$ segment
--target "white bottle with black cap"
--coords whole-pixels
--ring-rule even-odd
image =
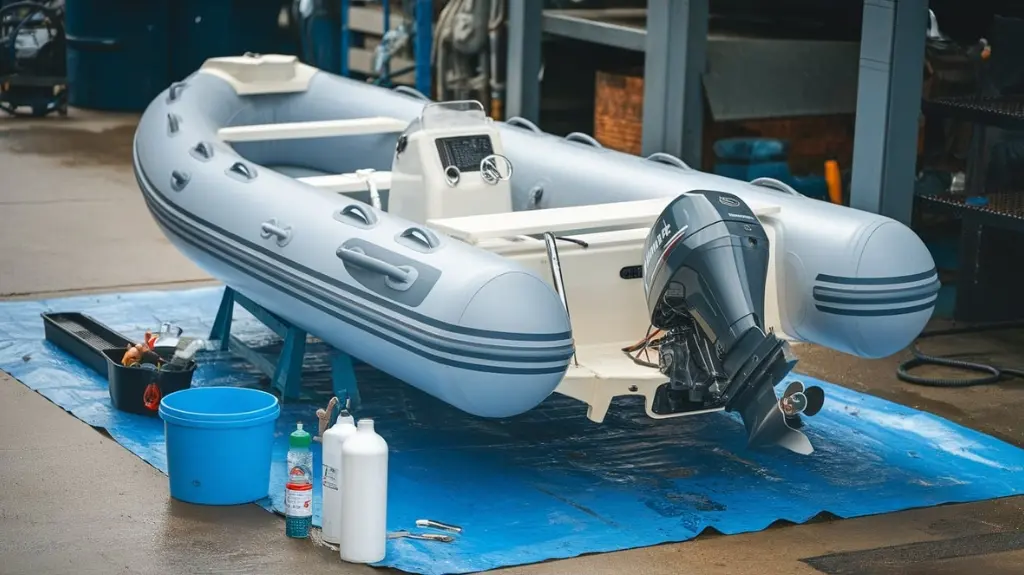
[[[348,412],[343,410],[339,415],[335,424],[324,432],[322,440],[322,507],[321,512],[322,534],[323,540],[332,544],[339,544],[341,535],[340,523],[341,519],[341,494],[343,489],[341,472],[342,464],[342,447],[345,440],[356,432],[355,420]]]
[[[341,482],[341,540],[339,544],[340,557],[344,561],[354,563],[374,563],[383,560],[386,554],[387,522],[388,445],[382,436],[376,433],[373,419],[359,419],[355,433],[349,436],[342,445]]]

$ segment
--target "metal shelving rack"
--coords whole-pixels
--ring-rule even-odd
[[[959,254],[961,260],[958,268],[953,316],[957,321],[976,322],[1017,320],[1024,317],[1024,307],[1015,293],[1024,277],[1014,259],[1017,252],[1003,243],[1008,237],[1000,231],[1018,235],[1024,232],[1024,195],[1019,190],[1003,189],[1000,184],[986,181],[986,126],[1016,132],[1024,131],[1024,95],[995,96],[972,95],[937,98],[923,102],[924,110],[930,115],[957,119],[975,124],[974,139],[967,166],[966,193],[958,195],[923,196],[917,199],[924,210],[947,213],[959,219],[961,224]]]
[[[608,10],[552,10],[542,11],[542,31],[549,34],[643,53],[646,48],[646,37],[645,22],[647,13],[646,9],[612,9]]]
[[[393,78],[411,71],[415,72],[415,86],[418,91],[429,96],[432,92],[432,75],[431,56],[433,37],[433,0],[416,0],[413,4],[414,14],[411,15],[413,20],[412,40],[415,63],[411,70],[392,70],[390,62],[385,63],[381,81],[387,84]],[[348,25],[349,19],[350,0],[340,0],[341,22],[340,44],[341,48],[341,76],[350,75],[349,62],[349,52],[352,32]],[[381,13],[383,21],[382,35],[386,35],[390,30],[391,18],[391,0],[379,0],[382,7]]]
[[[507,75],[507,115],[538,121],[540,102],[541,43],[543,33],[645,53],[642,154],[665,152],[679,157],[691,165],[700,165],[703,107],[702,78],[707,59],[709,0],[648,0],[647,10],[571,10],[559,11],[543,10],[540,0],[509,0],[509,33]],[[883,214],[908,224],[912,216],[917,134],[925,50],[924,30],[928,27],[928,0],[864,0],[851,197],[852,207]]]
[[[539,77],[541,66],[541,34],[550,34],[650,54],[664,55],[645,59],[644,106],[642,153],[666,152],[681,158],[690,165],[699,165],[703,113],[701,78],[706,52],[708,13],[708,0],[650,0],[647,9],[595,10],[543,10],[541,2],[534,0],[509,0],[509,37],[507,95],[508,116],[518,115],[537,122],[539,114],[539,82],[525,79]]]

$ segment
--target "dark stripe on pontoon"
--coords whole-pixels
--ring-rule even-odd
[[[935,307],[935,299],[926,303],[909,307],[899,308],[867,309],[862,308],[852,309],[828,307],[830,306],[815,305],[816,309],[825,313],[844,316],[865,317],[880,317],[902,315],[913,313],[930,309]]]
[[[325,305],[308,297],[304,294],[292,289],[273,279],[261,278],[265,283],[295,299],[319,310],[382,340],[436,363],[462,369],[488,373],[519,375],[535,375],[558,374],[564,372],[568,363],[568,359],[563,360],[562,365],[539,367],[515,367],[470,363],[434,354],[416,347],[395,337],[387,332],[346,317]],[[245,273],[253,271],[226,257],[211,251],[209,246],[199,245],[203,243],[181,234],[179,225],[164,219],[164,214],[155,216],[159,224],[182,241],[191,245],[218,260]],[[506,362],[527,363],[524,358],[497,360]],[[534,361],[528,363],[551,363]],[[465,357],[467,354],[457,354]]]
[[[473,357],[501,362],[538,363],[565,362],[558,367],[526,368],[470,364],[430,354],[377,329],[363,325],[366,321],[381,327],[381,322],[349,309],[356,318],[346,317],[320,303],[309,298],[299,289],[291,288],[284,284],[305,283],[317,291],[323,292],[322,288],[293,276],[283,276],[278,272],[270,270],[278,279],[262,277],[267,283],[301,301],[341,320],[354,325],[398,346],[436,362],[460,368],[499,373],[540,374],[545,373],[558,373],[564,370],[572,353],[572,346],[566,346],[566,350],[537,350],[531,354],[529,348],[504,348],[520,357],[509,357],[505,354],[473,350],[470,345],[485,350],[494,348],[486,344],[441,345],[437,342],[438,336],[424,331],[428,338],[417,337],[413,334],[406,334],[410,339],[423,341],[415,342],[442,352],[465,357]],[[228,255],[215,253],[222,250],[189,235],[200,231],[175,221],[175,217],[165,208],[145,196],[146,201],[154,215],[163,226],[186,242],[244,273],[251,273],[254,267],[269,269],[267,265],[260,263],[252,257],[234,258]],[[387,322],[399,331],[410,331],[396,322]],[[234,249],[223,242],[215,241],[228,250]],[[459,346],[464,349],[445,349]],[[147,184],[140,179],[140,186]],[[234,251],[245,256],[244,252]]]
[[[158,210],[167,222],[175,224],[179,236],[193,236],[211,249],[217,249],[236,262],[261,271],[263,277],[271,276],[290,285],[298,291],[313,295],[364,321],[380,325],[386,325],[425,346],[449,353],[464,354],[482,353],[479,349],[492,350],[493,353],[479,356],[492,359],[508,357],[511,361],[526,356],[532,361],[559,361],[571,357],[574,349],[571,342],[554,347],[533,348],[520,345],[503,345],[454,339],[419,327],[402,324],[400,319],[350,301],[303,278],[284,272],[271,264],[267,264],[250,254],[193,227],[173,214],[170,208],[163,207],[148,197],[143,197],[152,210]],[[447,346],[437,342],[448,342]]]
[[[918,286],[876,290],[863,290],[825,287],[817,286],[813,288],[813,297],[815,301],[823,303],[854,305],[888,305],[902,303],[916,302],[933,296],[938,293],[941,285],[937,279],[930,283]]]
[[[267,266],[243,252],[221,242],[213,242],[196,237],[195,231],[186,224],[176,221],[161,207],[151,203],[151,209],[160,211],[159,217],[165,225],[173,228],[177,235],[223,261],[238,269],[287,289],[289,293],[312,297],[341,312],[346,317],[331,314],[349,323],[368,323],[395,333],[411,340],[414,344],[448,354],[499,362],[519,362],[536,363],[567,362],[573,353],[573,346],[569,344],[541,348],[502,346],[475,342],[453,340],[412,326],[402,325],[400,318],[392,318],[369,310],[354,308],[351,304],[316,285]]]
[[[848,277],[823,274],[818,274],[815,279],[820,282],[826,282],[835,284],[856,285],[892,285],[915,282],[931,278],[938,275],[936,269],[934,267],[929,271],[903,276],[887,277]]]
[[[359,320],[381,326],[385,325],[421,345],[447,353],[462,355],[471,355],[495,361],[521,361],[544,362],[569,360],[573,352],[572,344],[565,344],[553,349],[549,347],[537,348],[517,346],[505,346],[451,339],[416,327],[401,324],[399,318],[393,318],[370,309],[360,309],[321,287],[299,277],[293,276],[266,264],[249,254],[221,241],[200,238],[208,235],[192,227],[172,214],[168,209],[145,197],[151,210],[155,211],[162,223],[173,228],[177,235],[206,251],[216,250],[222,253],[221,260],[230,259],[238,270],[255,270],[262,279],[270,278],[277,283],[289,284],[293,291],[313,296],[353,316]],[[343,318],[349,322],[353,318]],[[447,346],[439,342],[448,342]]]
[[[155,195],[181,213],[216,232],[223,235],[248,248],[278,262],[283,267],[294,269],[325,283],[336,287],[424,324],[450,332],[482,338],[537,342],[545,342],[571,339],[571,331],[557,333],[539,334],[504,332],[473,328],[447,323],[400,306],[390,301],[345,283],[283,257],[257,244],[251,242],[202,218],[178,206],[164,195],[162,191],[152,183],[142,171],[136,155],[136,178],[142,180]]]

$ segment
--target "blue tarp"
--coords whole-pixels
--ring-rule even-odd
[[[583,404],[557,395],[525,415],[505,420],[483,420],[468,416],[363,365],[356,369],[365,405],[359,416],[372,416],[390,446],[388,529],[415,529],[415,519],[429,518],[465,527],[454,544],[406,540],[390,540],[383,565],[423,574],[460,573],[691,539],[708,527],[727,534],[762,530],[778,519],[801,523],[822,512],[849,517],[1020,494],[1024,486],[1024,450],[931,415],[804,376],[804,382],[822,384],[828,396],[824,410],[810,421],[808,434],[818,450],[808,458],[780,450],[746,451],[742,424],[729,413],[655,422],[645,417],[639,402],[617,401],[603,425],[588,421]],[[105,380],[45,341],[40,314],[47,311],[81,311],[131,337],[169,320],[182,326],[186,335],[207,336],[223,290],[218,287],[192,290],[78,297],[56,300],[0,303],[0,368],[92,426],[105,428],[117,442],[166,473],[162,422],[157,418],[120,413],[110,407]],[[327,349],[321,344],[310,344],[306,367],[311,401],[286,404],[279,423],[271,496],[261,504],[267,509],[281,509],[286,436],[300,419],[314,428],[314,410],[325,405],[329,387]],[[224,353],[204,356],[193,385],[266,385],[266,380],[243,361]],[[239,306],[233,333],[272,352],[278,339]],[[319,487],[317,483],[315,524],[319,525]]]

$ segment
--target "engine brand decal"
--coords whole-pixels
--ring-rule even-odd
[[[731,217],[736,218],[753,221],[757,221],[756,218],[749,215],[743,214],[739,214],[731,212],[727,213]]]
[[[649,288],[650,279],[664,260],[668,249],[676,242],[682,238],[688,228],[688,224],[673,233],[672,225],[666,220],[662,220],[662,227],[658,230],[657,234],[651,237],[651,243],[646,252],[642,268],[643,272],[643,279],[645,290]],[[653,269],[651,266],[651,262],[655,254],[661,251]]]
[[[658,230],[657,234],[653,236],[644,258],[643,269],[649,269],[651,261],[654,255],[662,246],[664,242],[672,233],[672,227],[667,220],[662,220],[662,227]]]

